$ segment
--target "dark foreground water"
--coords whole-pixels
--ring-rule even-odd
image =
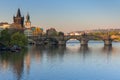
[[[92,41],[89,43],[89,47],[81,46],[81,48],[79,43],[67,43],[67,46],[65,47],[50,47],[42,48],[34,46],[30,46],[29,45],[28,50],[24,50],[23,52],[19,53],[1,53],[0,56],[0,80],[120,80],[120,43],[113,43],[113,46],[111,47],[104,47],[104,44],[101,42],[96,42]]]

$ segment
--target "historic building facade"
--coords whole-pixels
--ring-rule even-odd
[[[16,15],[17,16],[13,16],[13,24],[15,28],[19,29],[23,29],[24,27],[24,16],[21,16],[21,13],[19,7]]]

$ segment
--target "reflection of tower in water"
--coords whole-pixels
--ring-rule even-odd
[[[27,73],[29,73],[30,67],[30,63],[31,57],[29,53],[26,55],[25,63],[26,61],[26,65]]]
[[[15,59],[13,63],[13,68],[17,78],[17,80],[21,80],[23,69],[24,65],[24,61],[22,57],[21,59],[15,61]]]
[[[7,71],[9,67],[10,69],[10,70],[13,74],[15,79],[16,77],[16,80],[21,80],[22,74],[23,74],[24,64],[24,53],[23,52],[16,54],[18,53],[13,53],[9,52],[11,53],[5,52],[4,54],[0,54],[0,60],[2,65],[1,65],[5,71],[7,68]],[[11,68],[12,68],[12,69],[11,70]],[[6,76],[6,78],[7,78],[7,77]],[[8,78],[8,80],[9,80],[9,79]]]
[[[7,60],[3,60],[2,62],[2,66],[5,71],[8,67],[9,63]]]

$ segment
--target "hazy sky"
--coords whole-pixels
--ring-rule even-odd
[[[4,22],[6,21],[10,23],[14,22],[13,21],[12,18],[16,13],[18,8],[20,8],[22,13],[25,17],[28,11],[30,13],[32,25],[39,26],[45,29],[52,27],[56,28],[59,31],[64,31],[68,32],[73,31],[94,29],[111,28],[120,28],[120,0],[1,0],[0,5],[0,22]]]

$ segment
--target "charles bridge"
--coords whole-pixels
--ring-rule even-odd
[[[67,41],[71,39],[75,39],[79,41],[80,41],[81,46],[87,46],[89,41],[92,40],[96,40],[97,37],[98,40],[102,40],[103,41],[105,46],[111,46],[112,44],[113,39],[110,38],[112,37],[108,34],[104,35],[106,36],[101,36],[97,35],[99,36],[92,35],[88,35],[84,33],[85,34],[79,35],[74,35],[70,36],[72,35],[64,36],[65,35],[61,36],[38,36],[34,37],[36,36],[30,37],[29,38],[29,42],[31,43],[35,43],[37,45],[58,45],[65,46]]]

